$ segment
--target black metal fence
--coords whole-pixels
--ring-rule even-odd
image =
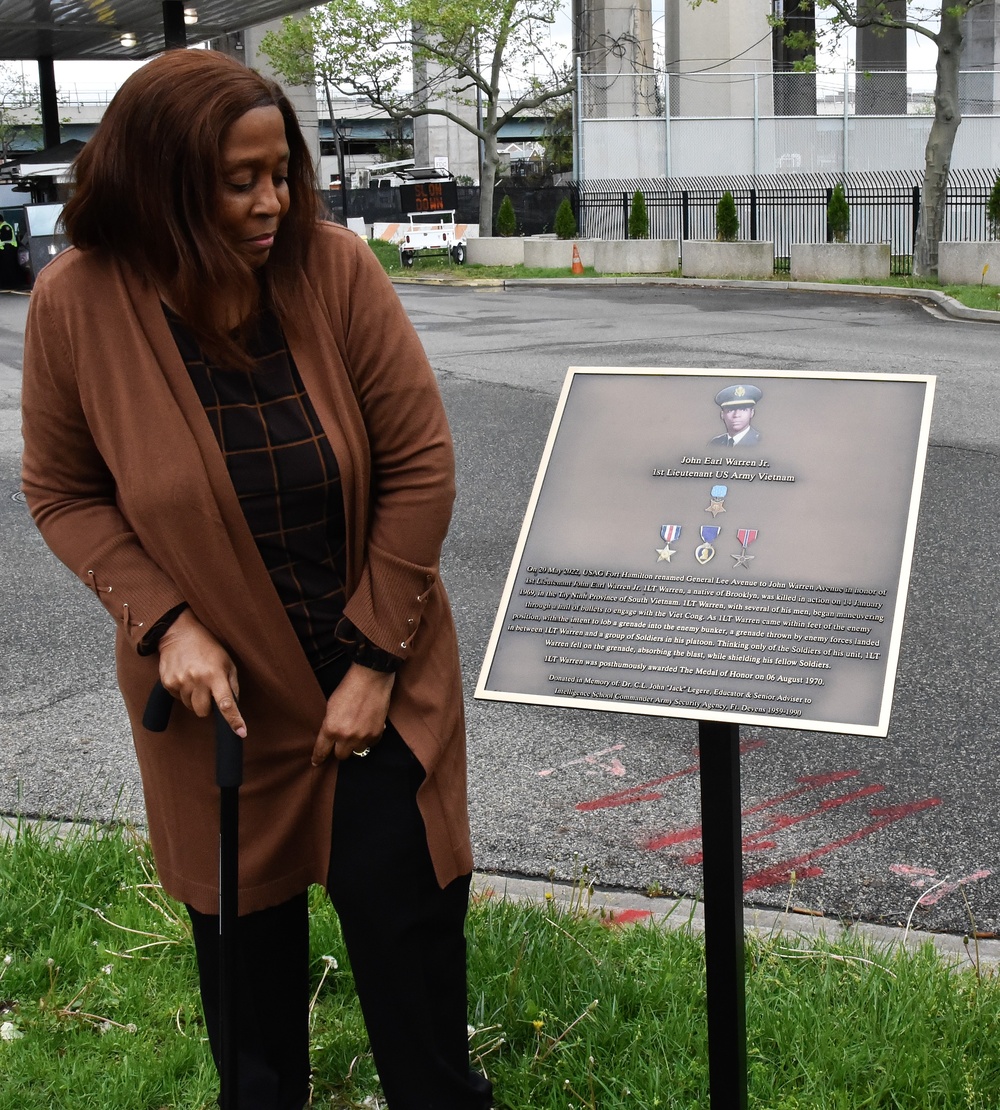
[[[832,185],[776,187],[731,187],[740,221],[739,238],[774,242],[775,273],[789,272],[790,244],[826,242],[832,238],[827,222],[827,211]],[[512,199],[519,235],[551,233],[561,200],[569,198],[582,234],[591,238],[628,239],[628,222],[634,189],[582,186],[525,188],[497,187],[494,196],[494,219],[505,194]],[[921,201],[919,185],[849,185],[844,188],[850,211],[849,242],[889,243],[892,275],[909,275]],[[724,188],[643,188],[651,239],[716,239],[716,208]],[[948,187],[943,239],[957,242],[991,238],[986,211],[991,188],[984,185],[957,184]],[[405,220],[398,188],[350,190],[346,197],[347,215],[373,223]],[[479,187],[458,186],[457,221],[464,223],[479,223]],[[342,219],[344,200],[338,192],[322,194],[333,219]]]
[[[826,222],[832,187],[732,189],[740,222],[740,238],[774,242],[775,272],[788,272],[790,244],[825,242],[833,239]],[[893,187],[853,187],[845,189],[850,211],[849,242],[890,243],[893,275],[911,273],[913,247],[920,211],[920,188],[915,186]],[[649,237],[669,239],[716,239],[716,208],[723,190],[698,189],[670,190],[643,190],[649,221]],[[607,239],[628,239],[628,217],[634,193],[617,189],[583,190],[580,197],[581,225],[586,236]],[[986,210],[990,189],[978,186],[959,186],[948,188],[944,240],[970,241],[989,238]]]
[[[525,235],[552,233],[556,211],[564,198],[569,198],[579,221],[578,190],[574,186],[529,188],[504,186],[497,187],[494,194],[494,221],[504,196],[509,196],[514,207],[518,233]],[[332,219],[342,220],[345,200],[348,217],[363,218],[369,224],[385,222],[392,223],[405,219],[406,213],[402,207],[398,188],[349,189],[345,199],[338,191],[324,191],[321,195]],[[480,189],[476,186],[458,186],[456,216],[457,222],[479,224]]]

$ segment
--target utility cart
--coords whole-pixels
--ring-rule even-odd
[[[446,254],[457,264],[464,264],[466,257],[467,238],[458,236],[454,209],[430,212],[412,212],[408,214],[409,224],[402,230],[399,242],[400,261],[402,266],[409,267],[413,265],[415,255]]]

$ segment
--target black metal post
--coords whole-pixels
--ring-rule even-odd
[[[825,200],[824,217],[826,240],[827,243],[833,242],[833,235],[829,220],[829,209],[833,193],[832,187],[825,188]]]
[[[682,240],[687,240],[690,238],[689,231],[689,192],[683,189],[682,194]]]
[[[53,56],[42,56],[37,59],[43,135],[43,147],[47,149],[59,145],[61,141]]]
[[[220,712],[215,709],[216,774],[220,804],[219,847],[219,1002],[220,1024],[219,1046],[220,1110],[237,1110],[239,1103],[238,1069],[238,937],[237,932],[239,873],[239,790],[243,777],[243,749],[241,739],[231,730]]]
[[[750,233],[749,237],[751,241],[756,241],[758,237],[757,220],[757,193],[755,188],[750,188],[749,193],[750,217]]]
[[[915,249],[917,240],[919,224],[921,195],[919,186],[914,186],[912,190],[912,243],[911,254]]]
[[[184,0],[162,0],[162,13],[164,36],[164,50],[185,49],[187,44],[186,28],[184,17]]]
[[[747,1110],[748,1086],[746,1038],[741,805],[738,725],[699,721],[699,737],[704,887],[710,1103],[712,1110]]]
[[[345,164],[344,143],[344,135],[337,120],[331,116],[331,126],[333,131],[338,161],[338,169],[340,180],[340,197],[342,214],[344,226],[347,226],[348,213],[347,192],[347,176]]]
[[[623,217],[624,239],[629,240],[629,197],[627,192],[622,192],[622,205]]]

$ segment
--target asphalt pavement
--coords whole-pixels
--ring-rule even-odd
[[[751,726],[742,730],[746,898],[754,906],[784,908],[790,904],[840,920],[900,924],[954,932],[1000,933],[1000,818],[993,761],[997,726],[997,561],[1000,397],[994,364],[1000,331],[996,325],[953,320],[910,300],[775,290],[712,290],[681,286],[400,287],[439,379],[456,440],[460,496],[442,567],[458,620],[466,680],[473,832],[479,869],[503,875],[574,877],[583,871],[606,887],[697,895],[701,884],[696,724],[683,720],[474,701],[471,695],[563,377],[569,365],[803,369],[936,374],[938,382],[912,578],[889,736],[884,740]],[[3,591],[4,666],[0,675],[0,813],[142,821],[141,791],[111,664],[113,628],[85,589],[47,553],[18,499],[18,390],[25,299],[0,295],[0,480],[7,588]],[[850,412],[830,412],[817,418],[849,422]]]

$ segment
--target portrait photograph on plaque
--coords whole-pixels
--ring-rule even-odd
[[[571,367],[558,402],[476,689],[476,698],[880,736],[886,736],[912,557],[934,390],[933,377],[758,370]]]

